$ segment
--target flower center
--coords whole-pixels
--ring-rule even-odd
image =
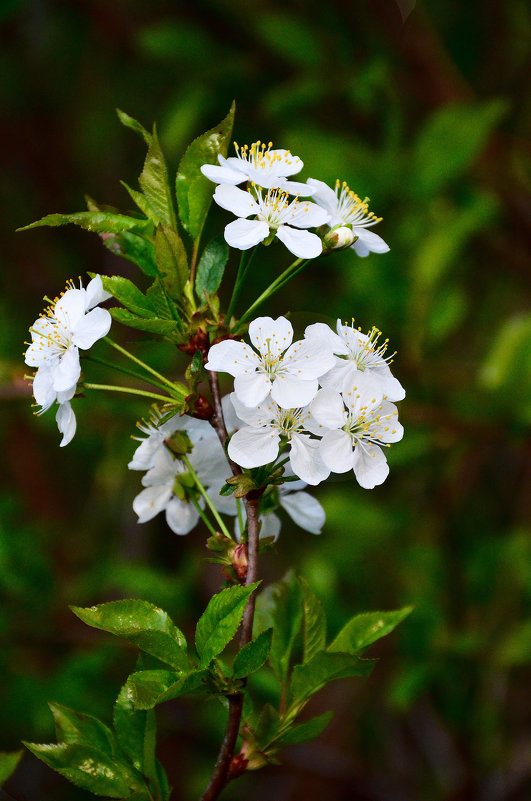
[[[302,408],[290,409],[279,409],[274,419],[273,424],[277,429],[281,435],[287,436],[290,440],[293,432],[302,430]]]
[[[382,332],[373,326],[367,335],[367,339],[363,339],[357,334],[361,329],[354,329],[354,319],[350,327],[353,334],[348,334],[346,338],[350,353],[347,358],[355,362],[357,369],[363,372],[381,366],[385,364],[389,365],[393,362],[396,351],[387,356],[385,354],[387,350],[389,342],[388,338],[379,343]]]
[[[256,218],[267,222],[271,229],[275,229],[284,224],[290,224],[291,220],[302,212],[307,212],[309,208],[309,201],[300,201],[298,193],[290,202],[290,197],[289,193],[277,188],[269,189],[264,198],[262,188],[257,186],[253,181],[248,190],[255,198],[260,207],[260,210]]]
[[[267,351],[265,354],[261,352],[259,371],[267,375],[271,381],[279,375],[287,371],[283,363],[282,356],[280,355],[275,355],[271,350],[271,338],[267,338],[266,341],[267,347]]]
[[[340,218],[347,224],[367,227],[380,222],[383,218],[376,216],[373,212],[369,211],[369,205],[370,199],[367,197],[362,200],[354,191],[349,188],[345,181],[341,182],[337,178],[335,190],[337,201],[336,215]]]
[[[241,147],[234,141],[234,145],[238,159],[255,170],[268,171],[275,163],[284,161],[286,165],[290,166],[292,162],[290,150],[282,154],[270,150],[274,145],[270,141],[267,145],[259,140],[256,142],[252,143],[250,147],[246,144]]]

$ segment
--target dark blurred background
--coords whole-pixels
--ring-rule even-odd
[[[128,472],[135,421],[147,411],[143,404],[104,395],[77,402],[78,435],[61,451],[53,413],[34,419],[23,377],[22,344],[46,294],[56,294],[68,278],[91,271],[134,275],[133,268],[103,249],[96,236],[71,228],[14,233],[15,229],[51,212],[82,211],[84,193],[124,210],[131,205],[120,179],[135,187],[144,154],[143,144],[116,120],[116,105],[149,126],[156,119],[173,174],[186,143],[224,117],[233,97],[238,103],[235,137],[240,143],[271,139],[302,157],[305,177],[345,180],[385,218],[376,230],[391,244],[390,253],[361,260],[349,251],[314,263],[263,311],[271,315],[297,309],[305,321],[353,317],[364,328],[377,324],[398,350],[394,371],[408,390],[399,410],[407,435],[390,453],[391,473],[383,487],[364,492],[353,480],[327,484],[316,490],[329,519],[320,539],[284,523],[276,554],[263,558],[262,574],[274,581],[295,564],[326,605],[333,634],[354,612],[416,604],[415,612],[396,632],[371,650],[382,659],[369,681],[337,682],[316,699],[313,712],[335,708],[334,722],[316,743],[285,750],[285,765],[239,779],[225,794],[236,801],[252,794],[256,801],[467,801],[524,801],[530,789],[529,668],[531,645],[530,441],[531,405],[531,318],[529,310],[529,79],[530,6],[523,0],[421,0],[270,2],[251,4],[242,0],[197,0],[193,3],[75,0],[2,0],[0,53],[2,242],[0,372],[2,453],[6,471],[0,490],[0,541],[2,720],[0,749],[15,750],[21,739],[43,742],[54,738],[48,699],[110,719],[112,702],[136,659],[136,651],[84,626],[68,611],[68,604],[87,605],[118,597],[143,597],[166,608],[187,633],[221,578],[218,568],[205,564],[204,530],[179,539],[160,520],[138,527],[131,505],[141,474]],[[160,757],[166,765],[177,801],[196,798],[214,761],[224,722],[218,704],[191,701],[160,707]],[[6,788],[15,801],[81,801],[92,797],[68,784],[28,754]],[[247,290],[249,302],[288,261],[280,245],[259,260]],[[137,341],[136,350],[175,375],[185,363],[168,346]],[[229,219],[216,208],[209,225],[215,234]],[[115,336],[125,343],[136,335],[115,325]]]

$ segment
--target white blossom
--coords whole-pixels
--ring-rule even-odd
[[[192,493],[197,494],[193,479],[186,464],[178,458],[174,458],[167,448],[161,446],[156,452],[153,465],[141,480],[144,488],[133,501],[133,508],[137,515],[139,524],[146,522],[165,510],[167,524],[174,533],[181,535],[187,534],[196,526],[199,519],[199,513],[191,498]],[[208,438],[197,441],[188,458],[201,483],[206,487],[219,482],[219,475],[227,472],[225,455],[218,440]],[[204,507],[204,501],[200,496],[197,501],[200,507]]]
[[[272,149],[272,141],[267,145],[258,140],[250,146],[244,144],[241,148],[235,142],[236,156],[227,158],[218,155],[219,165],[204,164],[201,168],[201,172],[208,178],[217,184],[238,185],[246,181],[253,183],[265,188],[281,188],[291,194],[312,195],[313,189],[307,184],[299,182],[288,181],[287,177],[299,173],[303,166],[303,162],[297,156],[293,156],[289,150]]]
[[[86,288],[76,288],[71,281],[66,290],[47,307],[30,329],[32,341],[25,353],[25,363],[37,369],[33,381],[33,394],[42,414],[55,402],[60,403],[56,418],[60,432],[64,435],[60,446],[68,444],[74,435],[76,427],[75,415],[69,402],[74,397],[81,372],[79,350],[87,350],[98,340],[108,333],[111,323],[111,316],[107,310],[93,307],[111,296],[103,288],[100,276],[95,276]]]
[[[310,407],[312,416],[321,428],[322,438],[320,445],[320,454],[327,467],[333,472],[341,473],[353,470],[358,482],[363,488],[370,489],[382,483],[388,475],[389,469],[382,447],[389,447],[390,443],[399,441],[403,435],[403,428],[397,418],[398,413],[394,404],[384,399],[378,382],[365,382],[363,386],[352,385],[350,390],[339,393],[324,389],[320,390]]]
[[[260,187],[254,187],[246,191],[231,185],[223,184],[217,186],[214,195],[214,199],[218,205],[236,215],[238,219],[225,226],[225,239],[230,246],[242,250],[251,248],[265,240],[271,235],[278,237],[295,256],[302,259],[312,259],[320,255],[323,247],[321,239],[315,234],[303,229],[320,226],[328,221],[330,215],[317,204],[296,197],[291,200],[287,192],[280,188],[269,189],[265,195]],[[246,219],[252,215],[254,219]]]
[[[229,442],[228,451],[230,458],[243,468],[253,468],[274,462],[279,454],[281,444],[287,445],[287,453],[292,473],[308,484],[316,485],[328,477],[330,471],[321,458],[319,451],[319,441],[309,436],[315,429],[308,407],[286,409],[281,407],[269,396],[255,408],[251,409],[243,405],[233,393],[232,401],[238,415],[245,425],[234,434]]]
[[[133,437],[141,442],[128,465],[130,470],[148,470],[154,465],[156,456],[159,450],[164,448],[164,441],[178,430],[186,431],[192,443],[196,443],[202,439],[216,439],[216,433],[208,421],[202,420],[185,415],[176,414],[161,424],[161,416],[159,410],[154,406],[148,420],[136,424],[141,432],[147,435],[145,438]]]
[[[229,373],[235,377],[234,390],[239,401],[249,407],[256,407],[271,393],[271,397],[283,410],[306,406],[318,391],[318,378],[334,366],[335,362],[333,351],[325,340],[320,340],[318,336],[293,342],[293,327],[286,318],[280,317],[275,320],[269,317],[260,317],[250,323],[249,336],[256,350],[245,343],[232,340],[225,340],[210,347],[206,369]]]
[[[401,401],[405,396],[405,391],[401,384],[392,374],[389,366],[393,361],[394,353],[387,356],[388,338],[380,343],[381,332],[374,326],[366,334],[354,327],[354,320],[350,326],[337,319],[337,334],[332,331],[329,326],[323,323],[318,323],[308,326],[305,331],[305,337],[309,339],[313,337],[328,343],[330,348],[337,356],[335,366],[319,380],[322,387],[339,392],[346,386],[347,392],[351,384],[357,383],[360,387],[365,379],[376,380],[380,385],[384,396],[391,401]]]
[[[316,203],[328,212],[329,216],[328,224],[332,228],[337,225],[351,228],[353,237],[358,238],[351,246],[360,257],[366,257],[370,252],[379,253],[385,253],[390,249],[386,242],[378,235],[366,229],[380,222],[382,218],[369,211],[369,198],[361,200],[357,194],[351,190],[345,182],[336,181],[335,191],[324,182],[314,179],[308,179],[308,183],[314,190],[313,197]]]

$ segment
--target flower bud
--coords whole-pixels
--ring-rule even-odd
[[[232,567],[240,581],[245,580],[247,576],[248,562],[248,546],[244,543],[239,543],[234,549],[232,557]]]
[[[324,248],[329,251],[332,250],[341,250],[351,246],[357,238],[351,229],[345,226],[339,226],[329,231],[325,236],[323,240]]]

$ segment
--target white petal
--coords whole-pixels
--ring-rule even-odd
[[[254,201],[250,193],[228,183],[218,185],[214,193],[214,199],[217,204],[223,208],[233,213],[236,217],[245,218],[253,214],[257,214],[260,209],[259,205]],[[240,182],[245,177],[241,176]]]
[[[227,483],[223,480],[216,483],[216,484],[209,487],[207,493],[216,509],[221,513],[233,516],[237,514],[237,507],[236,500],[233,495],[226,496],[224,495],[220,495],[220,490]],[[243,501],[241,501],[241,502],[243,506]]]
[[[298,182],[294,181],[289,181],[285,180],[280,183],[279,188],[288,193],[292,195],[298,195],[302,197],[306,197],[314,195],[314,189],[307,183]]]
[[[205,365],[206,369],[221,372],[227,372],[234,376],[249,372],[253,372],[259,364],[257,355],[250,346],[244,343],[233,340],[224,340],[211,346],[208,353],[208,361]]]
[[[148,470],[153,467],[156,455],[159,449],[163,448],[163,437],[154,434],[146,438],[136,449],[132,459],[128,464],[128,468],[132,470]]]
[[[314,190],[313,196],[313,200],[331,213],[336,212],[338,203],[336,193],[325,183],[316,179],[309,178],[307,182]]]
[[[320,451],[324,462],[333,472],[340,473],[348,472],[353,466],[353,457],[352,442],[350,436],[346,431],[340,430],[335,430],[326,432],[321,442]]]
[[[351,410],[352,414],[357,416],[362,413],[365,418],[368,413],[382,402],[384,393],[380,383],[371,373],[357,371],[354,380],[356,382],[349,385],[345,383],[342,393],[342,396],[345,403]],[[349,390],[346,386],[350,386]]]
[[[106,336],[111,326],[112,320],[110,313],[106,309],[96,308],[87,313],[76,325],[73,331],[73,343],[82,349],[88,349],[99,339]]]
[[[35,339],[26,351],[24,360],[27,365],[33,367],[46,367],[48,362],[52,362],[57,357],[50,357],[51,349],[46,342],[41,339]]]
[[[208,164],[204,164],[200,169],[203,175],[212,181],[218,184],[224,184],[237,185],[243,182],[246,177],[241,171],[234,170],[229,167]]]
[[[391,373],[386,364],[385,366],[386,370],[379,367],[371,371],[371,374],[380,381],[384,395],[391,401],[399,401],[404,399],[406,394],[404,389],[398,380]]]
[[[290,465],[295,475],[296,475],[308,484],[315,486],[325,479],[329,476],[330,470],[325,464],[321,458],[318,440],[311,439],[308,435],[298,434],[293,434],[291,440],[290,461]]]
[[[185,535],[191,531],[197,524],[199,520],[199,514],[194,505],[190,502],[184,502],[175,497],[171,499],[166,508],[166,520],[168,525],[173,532],[179,535]]]
[[[290,251],[292,253],[299,258],[304,259],[310,259],[315,258],[322,253],[322,241],[317,235],[308,231],[291,228],[286,225],[282,225],[277,230],[277,236]]]
[[[212,483],[217,483],[220,479],[225,477],[230,474],[224,450],[217,437],[214,439],[201,440],[195,444],[192,452],[189,456],[189,459],[202,484],[207,486]]]
[[[266,221],[254,220],[248,220],[240,218],[228,224],[224,230],[224,237],[228,245],[243,251],[251,248],[263,241],[269,234],[269,226]]]
[[[101,303],[113,296],[103,289],[102,279],[100,275],[96,275],[88,284],[85,290],[85,310],[88,311],[100,303]]]
[[[63,447],[70,443],[76,432],[76,419],[74,411],[72,409],[69,401],[60,404],[56,416],[56,420],[59,431],[63,436],[60,447]]]
[[[228,452],[231,459],[243,468],[257,467],[272,462],[278,454],[280,436],[269,427],[257,428],[244,427],[234,434],[229,443]]]
[[[353,234],[359,237],[357,241],[351,246],[359,256],[363,257],[367,256],[369,252],[380,253],[388,252],[390,249],[386,242],[378,235],[373,232],[361,227],[353,227]]]
[[[270,512],[260,517],[261,526],[260,531],[260,539],[271,538],[271,536],[275,542],[277,540],[281,529],[281,521],[274,512]]]
[[[307,492],[294,492],[286,495],[280,495],[279,502],[296,524],[305,530],[315,534],[320,534],[326,518],[325,511],[319,502]]]
[[[78,348],[72,344],[64,353],[59,362],[54,372],[54,388],[57,392],[68,390],[77,384],[81,371]]]
[[[371,489],[383,483],[389,473],[389,469],[385,455],[380,447],[369,443],[358,442],[354,451],[353,468],[356,478],[361,487],[367,489]]]
[[[182,471],[182,463],[174,459],[166,448],[162,447],[156,452],[153,465],[142,478],[142,484],[145,486],[167,486],[172,487],[176,474]]]
[[[292,345],[284,356],[284,361],[289,371],[302,377],[307,378],[318,378],[327,372],[335,365],[336,359],[327,341],[315,338],[300,340]]]
[[[342,392],[345,384],[350,382],[351,372],[357,372],[355,365],[352,361],[338,358],[335,366],[324,375],[320,377],[319,382],[321,386],[325,389],[336,392]],[[347,378],[350,380],[347,383]]]
[[[54,376],[54,371],[41,366],[37,371],[33,380],[33,393],[37,404],[41,406],[44,413],[53,403],[56,399],[57,393],[53,386]]]
[[[293,337],[293,328],[291,322],[284,317],[278,317],[276,320],[270,317],[265,316],[257,318],[250,323],[249,328],[249,336],[253,344],[260,352],[264,356],[269,354],[277,358],[291,345]]]
[[[62,323],[67,329],[71,331],[85,314],[86,302],[85,290],[79,289],[71,289],[66,291],[62,297],[56,303],[54,309],[54,315],[58,321]]]
[[[272,171],[281,176],[291,176],[301,171],[304,165],[302,161],[299,157],[293,155],[284,149],[277,149],[269,151],[270,157],[275,158],[272,162],[273,169]]]
[[[350,353],[349,349],[344,340],[334,332],[332,330],[329,326],[323,323],[316,323],[309,326],[305,329],[305,339],[312,339],[316,338],[325,342],[331,351],[336,354],[347,355]]]
[[[222,406],[223,414],[227,431],[230,435],[234,432],[239,429],[244,421],[239,416],[233,402],[233,393],[225,395],[222,399]]]
[[[283,218],[283,222],[293,227],[304,229],[321,226],[328,222],[330,216],[328,212],[320,206],[310,201],[300,201],[289,213],[287,217]]]
[[[297,408],[305,406],[311,402],[315,396],[318,390],[318,383],[317,379],[302,379],[290,373],[285,373],[277,376],[273,382],[271,390],[271,397],[281,408],[286,409]]]
[[[347,416],[344,407],[343,399],[340,394],[326,389],[322,389],[317,394],[310,407],[311,414],[317,423],[328,429],[340,429],[345,423]]]
[[[393,443],[401,440],[404,432],[403,427],[398,420],[398,414],[396,406],[388,401],[384,400],[379,406],[376,413],[377,418],[370,428],[371,435],[379,439],[385,443]]]
[[[172,491],[170,487],[156,486],[151,486],[141,491],[135,498],[133,502],[133,509],[138,516],[138,523],[144,523],[156,516],[159,512],[163,510],[169,501],[172,495]]]
[[[271,387],[271,383],[267,375],[259,372],[245,373],[236,376],[234,383],[235,394],[244,405],[250,407],[255,407],[263,401],[269,394]]]
[[[268,396],[259,404],[255,407],[249,407],[243,404],[238,398],[236,393],[232,393],[231,397],[234,408],[240,420],[238,428],[242,428],[242,423],[252,427],[258,427],[269,424],[274,418],[278,410],[277,404]]]

